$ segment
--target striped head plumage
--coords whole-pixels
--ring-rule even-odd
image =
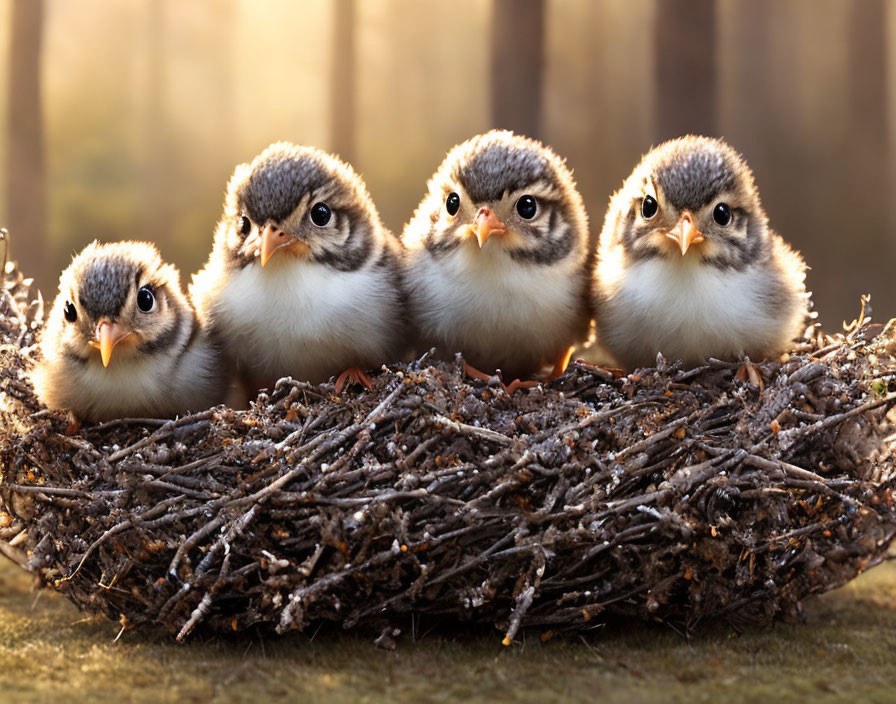
[[[115,357],[130,358],[166,350],[178,342],[183,328],[191,325],[192,311],[181,290],[178,270],[171,265],[163,262],[156,247],[150,243],[129,241],[104,244],[90,243],[61,275],[59,294],[54,304],[47,329],[66,356],[86,362],[95,356],[107,367]]]
[[[353,271],[364,265],[370,257],[380,255],[378,244],[390,236],[384,227],[363,181],[349,164],[318,149],[281,142],[269,146],[250,163],[238,165],[227,187],[223,216],[217,234],[231,266],[244,267],[257,261],[263,266],[293,257],[305,258],[341,271]]]
[[[502,248],[511,259],[547,266],[570,256],[578,256],[587,238],[587,215],[570,171],[562,160],[549,148],[537,141],[505,131],[494,130],[466,141],[450,151],[430,181],[427,195],[420,204],[405,233],[405,241],[419,240],[436,257],[461,247]]]
[[[630,259],[698,257],[708,264],[720,268],[742,269],[762,257],[769,247],[768,220],[762,207],[750,168],[737,152],[721,139],[688,136],[666,142],[649,152],[613,197],[610,214],[615,218],[606,243],[619,242]]]

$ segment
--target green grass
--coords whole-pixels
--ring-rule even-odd
[[[83,615],[57,594],[32,591],[30,577],[6,562],[0,563],[0,702],[79,700],[102,702],[147,701],[255,701],[282,698],[304,702],[520,701],[670,702],[829,701],[896,702],[896,564],[876,568],[843,589],[807,603],[808,621],[737,633],[725,626],[710,627],[687,640],[664,627],[619,623],[583,638],[556,639],[543,644],[533,632],[510,648],[501,647],[499,632],[436,631],[416,640],[403,634],[394,653],[373,647],[370,638],[331,631],[308,637],[195,640],[179,647],[161,632],[147,630],[126,633],[116,642],[117,624]]]

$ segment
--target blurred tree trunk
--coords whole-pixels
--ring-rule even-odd
[[[47,249],[45,175],[41,77],[42,31],[44,12],[44,0],[13,0],[11,11],[11,38],[9,67],[9,110],[7,122],[7,162],[6,166],[8,225],[12,236],[11,255],[17,259],[26,275],[34,276],[45,289],[51,282],[47,269]]]
[[[169,139],[167,131],[165,47],[167,0],[150,0],[148,8],[149,15],[147,23],[148,67],[146,90],[146,114],[143,198],[144,213],[143,218],[143,238],[158,243],[164,257],[172,256],[168,246],[173,238],[171,234],[171,204],[168,196],[171,191],[169,181],[173,174],[173,165],[169,163]]]
[[[790,18],[781,15],[781,3],[777,0],[730,0],[719,7],[719,87],[716,95],[718,130],[747,160],[755,174],[763,203],[775,228],[781,231],[788,240],[802,248],[805,243],[800,241],[806,214],[791,204],[806,197],[812,186],[807,179],[794,177],[804,166],[802,134],[794,129],[799,120],[794,114],[794,84],[800,80],[795,73],[798,39],[786,32],[788,40],[784,46],[776,33]]]
[[[330,121],[330,142],[332,150],[345,160],[350,162],[354,160],[355,154],[356,72],[356,0],[333,0],[333,29],[331,39]]]
[[[215,142],[218,147],[214,153],[223,161],[222,165],[228,172],[225,177],[229,176],[229,171],[232,167],[229,154],[232,150],[236,134],[233,61],[235,56],[234,47],[238,38],[235,31],[236,8],[234,0],[215,0],[213,13],[210,18],[212,22],[211,52],[214,58],[212,67],[210,66],[214,105],[215,123]]]
[[[508,129],[535,138],[541,137],[542,80],[544,67],[545,0],[493,0],[490,35],[491,67],[492,122],[494,127]]]
[[[860,137],[873,144],[877,153],[881,153],[879,148],[885,140],[887,132],[886,103],[887,86],[886,73],[887,55],[886,38],[888,17],[886,0],[862,0],[850,4],[849,51],[850,98]]]
[[[656,139],[660,141],[690,133],[712,135],[717,134],[716,115],[716,63],[715,59],[716,37],[716,0],[659,0],[656,4],[656,17],[654,26],[656,91]]]
[[[844,157],[852,164],[851,173],[861,173],[861,178],[853,178],[843,185],[846,194],[842,205],[843,225],[857,250],[858,268],[867,272],[869,279],[877,284],[872,303],[885,320],[893,314],[893,302],[896,298],[896,278],[892,274],[892,259],[896,246],[892,233],[895,225],[893,210],[885,205],[890,201],[891,149],[887,110],[888,104],[887,52],[888,0],[861,0],[849,4],[848,51],[848,102],[851,107],[850,144],[846,146]]]
[[[887,115],[887,31],[888,23],[887,0],[862,0],[850,4],[848,61],[849,91],[848,101],[851,107],[854,142],[850,150],[853,162],[865,174],[860,182],[854,184],[855,196],[860,202],[855,203],[854,212],[862,213],[861,219],[870,231],[868,235],[875,242],[881,242],[885,233],[894,225],[891,209],[881,205],[889,201],[890,140]],[[896,250],[896,242],[887,237],[891,252]],[[891,287],[888,294],[896,294],[896,287]],[[896,281],[889,275],[889,281]]]

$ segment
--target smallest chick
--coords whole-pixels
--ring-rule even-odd
[[[104,244],[95,241],[78,254],[60,277],[59,291],[40,341],[41,358],[31,377],[39,399],[51,409],[69,410],[81,421],[94,422],[123,417],[166,417],[205,409],[222,401],[227,389],[221,353],[201,329],[194,312],[180,288],[179,271],[173,266],[163,262],[154,244],[133,241]]]

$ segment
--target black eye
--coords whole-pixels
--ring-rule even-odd
[[[727,226],[731,221],[732,217],[730,209],[728,205],[724,203],[720,203],[713,209],[713,218],[717,224],[723,227]]]
[[[453,216],[458,212],[460,205],[460,199],[458,193],[453,192],[448,195],[446,202],[446,209],[449,214]]]
[[[658,202],[650,195],[644,197],[641,208],[641,213],[644,219],[648,220],[654,217],[658,211]]]
[[[64,316],[67,321],[73,324],[77,319],[77,311],[74,305],[71,301],[67,301],[64,307]]]
[[[311,210],[310,216],[313,223],[318,227],[322,227],[328,224],[331,218],[331,210],[325,203],[316,203]]]
[[[248,235],[251,230],[251,222],[249,218],[245,215],[240,218],[240,233],[244,236]]]
[[[137,296],[137,303],[138,307],[142,312],[147,313],[151,312],[155,307],[155,297],[150,287],[144,286],[139,289]]]
[[[517,201],[516,208],[519,215],[523,218],[528,220],[533,218],[537,211],[537,202],[535,198],[530,195],[524,195]]]

